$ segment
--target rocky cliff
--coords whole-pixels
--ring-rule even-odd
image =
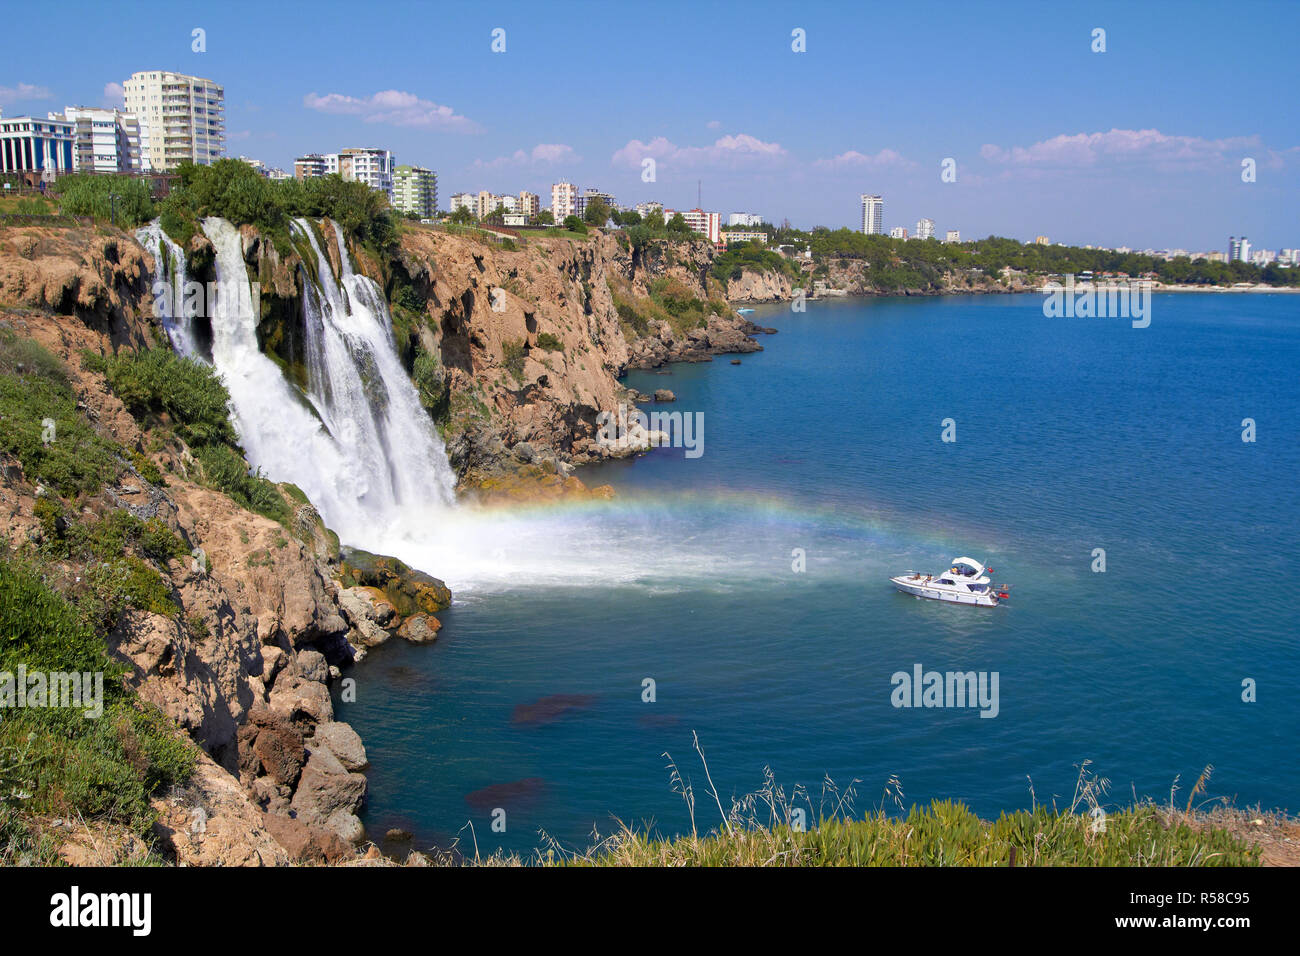
[[[167,346],[151,299],[152,260],[131,235],[102,226],[66,228],[0,227],[0,331],[37,344],[52,356],[76,401],[76,415],[112,456],[107,479],[89,490],[61,494],[27,471],[17,450],[0,450],[0,536],[22,552],[38,556],[50,581],[74,597],[101,561],[73,545],[107,526],[141,528],[179,544],[162,554],[125,547],[134,568],[158,585],[151,599],[128,599],[103,632],[110,654],[127,665],[126,682],[141,699],[167,715],[203,749],[186,787],[154,799],[158,849],[177,863],[269,864],[346,859],[362,844],[366,757],[363,742],[335,713],[332,692],[370,648],[394,637],[424,644],[436,638],[450,595],[439,580],[390,558],[340,548],[312,507],[292,485],[277,488],[286,518],[255,513],[212,484],[170,419],[134,415],[108,385],[104,359]],[[638,248],[599,232],[585,241],[538,238],[507,244],[411,226],[395,250],[340,249],[328,229],[321,232],[332,261],[344,256],[381,283],[390,300],[398,348],[460,472],[462,489],[508,497],[589,494],[570,472],[574,464],[628,451],[603,448],[594,441],[596,415],[634,397],[617,380],[628,369],[757,349],[752,326],[734,314],[710,271],[714,251],[704,243],[661,242]],[[292,379],[303,363],[302,289],[309,258],[246,227],[241,230],[245,262],[261,293],[260,344]],[[134,843],[107,826],[63,834],[61,854],[70,862],[113,862],[127,857]],[[184,247],[190,279],[214,280],[212,246],[198,233]]]

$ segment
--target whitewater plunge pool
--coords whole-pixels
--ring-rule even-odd
[[[762,308],[755,320],[781,329],[758,354],[630,377],[637,389],[672,388],[680,411],[705,413],[705,454],[690,461],[676,448],[588,471],[583,480],[616,485],[617,502],[519,512],[455,530],[463,561],[445,552],[428,570],[447,579],[457,598],[433,647],[390,641],[353,670],[358,699],[335,707],[363,735],[372,763],[366,829],[379,842],[391,827],[413,834],[392,851],[436,845],[529,852],[550,844],[582,849],[621,820],[669,835],[691,829],[686,806],[670,784],[667,753],[694,786],[701,830],[720,822],[692,741],[697,733],[723,803],[763,786],[765,767],[787,791],[802,784],[818,803],[827,777],[862,810],[895,803],[883,790],[897,777],[905,804],[952,796],[986,816],[1054,797],[1068,805],[1081,761],[1111,781],[1110,803],[1166,798],[1177,777],[1184,797],[1205,765],[1214,764],[1208,794],[1294,809],[1300,666],[1291,607],[1274,592],[1287,570],[1298,506],[1300,300],[1283,295],[1157,295],[1148,329],[1106,319],[1044,319],[1039,296],[811,302],[805,314]],[[985,610],[914,600],[891,590],[887,578],[902,569],[938,570],[962,553],[984,560],[1014,587],[1009,605]],[[999,675],[996,718],[972,708],[895,708],[891,676],[915,668]],[[955,419],[957,442],[941,442],[942,419]],[[1245,417],[1257,420],[1257,442],[1240,440]],[[1243,680],[1257,682],[1257,701],[1243,702]],[[1094,572],[1096,548],[1105,549],[1106,571]],[[491,827],[496,810],[505,810],[505,833]]]

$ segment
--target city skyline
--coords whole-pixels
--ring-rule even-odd
[[[74,3],[80,28],[61,35],[57,73],[39,44],[11,52],[0,80],[0,110],[41,117],[72,105],[121,106],[120,87],[135,71],[164,70],[207,77],[226,89],[226,155],[247,155],[288,171],[298,155],[346,146],[391,149],[397,163],[436,170],[442,195],[470,191],[550,193],[552,183],[597,184],[627,206],[653,199],[673,208],[693,208],[702,183],[704,209],[757,211],[800,227],[859,228],[863,192],[887,197],[884,229],[926,218],[971,238],[995,234],[1030,240],[1040,233],[1072,245],[1223,249],[1225,235],[1250,235],[1256,248],[1294,247],[1292,216],[1300,190],[1300,154],[1293,108],[1286,106],[1285,40],[1300,24],[1297,8],[1274,3],[1238,4],[1231,16],[1161,3],[1134,10],[1115,3],[1062,13],[1028,5],[927,17],[924,5],[903,11],[789,10],[759,3],[743,23],[719,21],[720,14],[669,3],[695,27],[681,35],[667,30],[675,15],[642,22],[633,11],[612,11],[611,38],[628,37],[627,54],[590,56],[585,48],[567,46],[560,18],[523,6],[494,9],[492,17],[392,3],[385,10],[459,40],[437,44],[431,56],[394,56],[387,17],[350,22],[348,71],[322,71],[313,55],[275,44],[291,34],[289,13],[239,3],[223,10],[140,4],[132,17]],[[891,38],[891,50],[921,45],[932,67],[881,64],[865,71],[852,37],[868,26]],[[1207,67],[1244,62],[1256,94],[1247,99],[1208,77]],[[1093,52],[1095,29],[1105,29],[1105,52]],[[655,181],[643,181],[646,159],[655,161]],[[1253,161],[1254,182],[1243,179],[1245,161]],[[257,31],[241,23],[256,8]],[[1015,61],[1014,72],[987,67]],[[725,67],[727,82],[710,80]]]

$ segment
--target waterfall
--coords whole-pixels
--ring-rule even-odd
[[[198,353],[197,339],[193,325],[193,316],[185,301],[186,289],[186,262],[183,250],[162,231],[159,220],[155,220],[137,229],[136,238],[152,256],[156,264],[154,294],[156,310],[173,349],[182,356],[192,357]]]
[[[207,314],[212,326],[212,363],[230,392],[233,423],[250,463],[272,480],[291,482],[300,487],[344,542],[377,549],[407,528],[417,512],[426,518],[454,504],[454,477],[440,440],[397,354],[387,307],[376,283],[352,271],[341,231],[335,227],[344,267],[337,279],[308,222],[297,220],[294,231],[309,241],[320,269],[317,281],[302,270],[308,379],[306,391],[292,384],[274,360],[258,349],[258,290],[250,283],[240,231],[221,217],[203,220],[202,229],[215,248],[215,295],[208,295]],[[152,251],[165,248],[175,270],[184,275],[184,254],[153,222],[137,235]],[[162,318],[176,351],[204,359],[194,351],[193,327],[168,315]],[[161,272],[163,260],[154,252]]]

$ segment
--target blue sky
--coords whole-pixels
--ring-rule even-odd
[[[0,44],[0,106],[7,116],[112,101],[112,88],[135,70],[167,69],[204,75],[226,87],[228,150],[289,169],[299,153],[373,144],[438,172],[441,205],[456,191],[537,191],[548,204],[550,183],[562,178],[611,192],[624,204],[649,199],[689,209],[700,182],[705,209],[756,212],[803,227],[859,225],[859,193],[883,194],[886,225],[912,229],[922,215],[969,238],[994,234],[1092,244],[1223,249],[1229,234],[1247,234],[1256,248],[1300,247],[1300,128],[1295,59],[1300,3],[764,3],[422,3],[173,3],[60,3],[57,27],[6,32]],[[656,182],[643,183],[641,159],[656,159]],[[1256,160],[1256,182],[1241,181],[1244,158]],[[940,181],[945,158],[956,161],[956,182]],[[206,32],[206,52],[192,52],[192,29]],[[1106,52],[1092,53],[1094,28],[1105,29]],[[806,53],[792,51],[794,29],[806,31]],[[505,29],[505,53],[491,51],[495,28]]]

